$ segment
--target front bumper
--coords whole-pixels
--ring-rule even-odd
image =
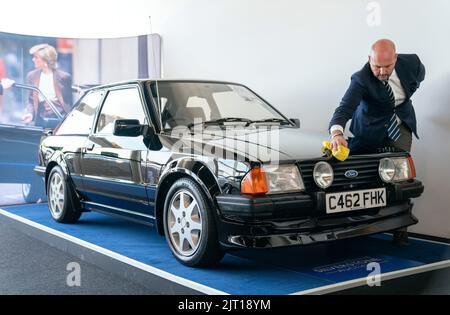
[[[318,192],[311,194],[268,195],[259,197],[228,195],[217,196],[216,200],[221,214],[219,219],[219,238],[224,247],[266,248],[309,244],[336,240],[390,231],[415,224],[419,221],[412,215],[412,204],[409,199],[420,196],[424,189],[422,182],[414,180],[409,182],[394,184],[387,187],[387,207],[345,212],[331,215],[325,213],[325,192]]]

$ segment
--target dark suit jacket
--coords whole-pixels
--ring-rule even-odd
[[[374,76],[368,63],[360,70],[352,75],[350,85],[336,110],[331,120],[329,127],[336,124],[341,125],[344,129],[348,120],[352,119],[350,130],[353,134],[354,138],[349,139],[349,147],[352,151],[361,152],[367,152],[374,151],[378,148],[384,146],[384,141],[387,133],[388,123],[394,112],[409,128],[418,139],[415,112],[410,98],[424,79],[425,75],[425,68],[416,54],[398,54],[397,62],[395,68],[398,76],[404,89],[406,100],[395,108],[391,103],[386,87],[384,87],[381,81]]]
[[[55,90],[59,105],[63,108],[66,113],[70,111],[72,107],[72,80],[70,74],[60,70],[56,69],[53,73],[54,73],[54,84]],[[27,83],[34,86],[38,87],[40,79],[41,71],[40,69],[36,69],[27,73]],[[36,114],[38,109],[38,93],[34,91],[30,92],[29,101],[32,105],[34,114]]]

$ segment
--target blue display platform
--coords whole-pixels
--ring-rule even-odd
[[[381,281],[450,266],[450,244],[410,238],[409,246],[398,246],[391,243],[392,236],[385,234],[310,246],[263,250],[243,250],[227,254],[219,266],[208,269],[196,269],[183,266],[173,257],[163,236],[158,236],[154,228],[93,212],[84,213],[77,224],[60,224],[53,221],[49,213],[47,203],[4,207],[0,211],[0,216],[27,230],[29,234],[45,240],[54,246],[69,252],[83,260],[95,262],[106,269],[113,269],[119,264],[122,275],[142,279],[143,277],[131,272],[127,267],[158,277],[158,281],[149,281],[162,293],[243,294],[324,294],[366,284],[367,277],[374,269],[367,270],[367,263],[378,262],[381,268]],[[95,258],[89,259],[91,251],[96,254]]]

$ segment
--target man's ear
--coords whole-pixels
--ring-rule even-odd
[[[368,62],[370,65],[371,61],[371,55],[368,55]]]

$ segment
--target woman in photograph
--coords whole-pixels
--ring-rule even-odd
[[[57,69],[57,51],[53,46],[46,44],[40,44],[32,47],[29,52],[34,57],[32,59],[36,69],[27,74],[27,83],[39,88],[48,100],[50,100],[61,113],[67,113],[71,110],[72,104],[72,80],[71,75],[61,70]],[[50,105],[46,101],[44,97],[39,93],[32,91],[30,94],[28,112],[23,118],[24,123],[28,124],[33,122],[37,126],[43,126],[45,118],[52,118],[56,116]]]

